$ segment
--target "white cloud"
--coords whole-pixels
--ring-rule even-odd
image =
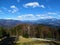
[[[45,8],[45,6],[44,5],[40,5],[40,7]]]
[[[38,7],[45,8],[45,6],[43,5],[41,5],[37,2],[29,2],[31,3],[27,3],[23,5],[25,8],[30,7],[34,7],[32,8]]]
[[[13,19],[11,18],[4,18],[7,19]]]
[[[13,5],[9,7],[13,10],[7,10],[12,13],[16,13],[19,9],[14,5]]]
[[[17,8],[15,7],[17,6],[14,5],[10,6],[10,8]]]
[[[10,17],[4,19],[8,19],[19,20],[23,20],[21,21],[26,20],[24,21],[29,20],[30,21],[34,20],[45,19],[51,19],[55,17],[45,15],[39,14],[34,15],[32,14],[24,14],[26,15],[21,15],[14,18],[8,18]]]
[[[12,13],[14,13],[18,11],[17,9],[13,9]]]
[[[55,17],[45,15],[39,14],[40,15],[36,14],[38,15],[28,14],[23,15],[18,16],[18,18],[16,19],[23,20],[33,20],[44,19],[48,19],[53,18]]]
[[[48,14],[56,14],[58,13],[52,12],[48,12]]]
[[[11,20],[17,20],[17,18],[13,18],[7,17],[9,18],[4,18],[2,19]]]
[[[26,15],[22,15],[18,16],[18,19],[23,20],[36,20],[34,15],[32,14],[24,14]]]
[[[54,18],[54,17],[43,14],[40,14],[35,16],[38,18],[41,19],[47,19]]]

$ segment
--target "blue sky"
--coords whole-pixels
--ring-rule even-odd
[[[55,18],[60,19],[60,0],[0,0],[0,19],[9,19],[22,20],[33,20],[46,19]]]

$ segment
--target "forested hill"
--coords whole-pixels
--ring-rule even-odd
[[[20,35],[27,38],[29,37],[36,38],[51,38],[55,39],[60,40],[60,28],[55,27],[51,27],[46,25],[36,24],[38,25],[32,24],[18,24],[20,25],[16,25],[15,27],[9,29],[10,36],[11,35],[18,35],[19,36]]]

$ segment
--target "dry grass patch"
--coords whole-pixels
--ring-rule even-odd
[[[25,38],[21,36],[19,36],[19,40],[15,43],[24,43],[31,42],[34,41],[30,38]]]

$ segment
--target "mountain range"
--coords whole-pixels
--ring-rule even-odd
[[[52,19],[42,19],[30,21],[24,21],[18,20],[6,19],[0,19],[0,26],[7,27],[12,27],[19,24],[26,24],[24,23],[29,24],[39,24],[48,25],[55,26],[59,26],[60,28],[60,19],[56,19],[54,18]]]

